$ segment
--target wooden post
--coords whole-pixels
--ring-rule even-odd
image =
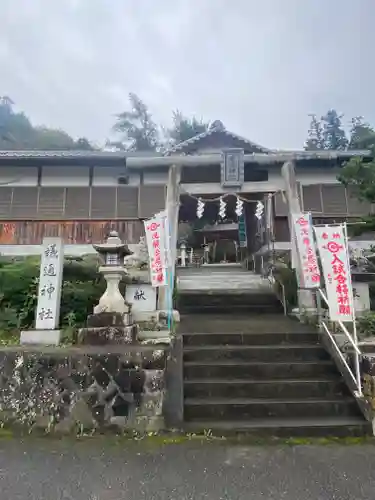
[[[166,200],[166,210],[169,218],[171,235],[170,240],[170,265],[168,269],[169,278],[172,274],[173,281],[175,276],[175,267],[177,252],[178,224],[179,206],[180,190],[179,185],[180,181],[181,167],[172,164],[169,169]],[[170,306],[168,299],[168,287],[160,287],[159,290],[158,309],[162,311],[167,311]]]
[[[291,246],[292,267],[295,269],[299,288],[298,295],[298,299],[300,312],[308,310],[312,310],[316,309],[313,292],[311,290],[303,289],[303,280],[302,267],[299,255],[297,251],[296,239],[294,233],[292,214],[296,213],[300,213],[303,211],[300,201],[298,187],[296,180],[294,162],[288,161],[282,165],[281,173],[284,180],[286,198],[288,209],[288,218]]]

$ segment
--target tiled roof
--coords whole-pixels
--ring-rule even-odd
[[[251,148],[257,148],[260,152],[265,153],[269,153],[273,151],[243,137],[229,131],[227,131],[221,124],[218,127],[212,126],[206,131],[193,137],[174,146],[167,151],[166,151],[165,155],[170,155],[171,153],[178,152],[182,150],[188,146],[192,145],[218,132],[223,133],[232,139],[236,139],[242,141],[247,144]]]
[[[25,150],[11,150],[7,151],[0,151],[0,158],[66,158],[70,159],[79,158],[124,158],[125,160],[126,154],[123,152],[85,151],[73,150],[61,151]]]

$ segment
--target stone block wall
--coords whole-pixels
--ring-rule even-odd
[[[363,355],[361,366],[362,378],[363,388],[363,393],[373,412],[375,411],[375,353],[367,353]]]
[[[20,346],[0,348],[0,424],[24,429],[30,432],[37,430],[60,433],[105,431],[112,430],[116,432],[133,431],[144,432],[157,431],[164,428],[163,405],[165,397],[164,375],[168,350],[162,346],[94,346],[37,348]]]

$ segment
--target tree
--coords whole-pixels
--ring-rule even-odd
[[[146,105],[136,94],[130,92],[129,99],[131,111],[125,111],[117,115],[117,120],[113,128],[117,132],[121,134],[122,138],[121,142],[124,144],[124,148],[128,151],[154,151],[158,148],[159,142],[159,137],[158,130]]]
[[[26,144],[33,134],[33,128],[28,118],[22,113],[15,113],[13,110],[14,102],[7,96],[2,96],[0,99],[0,149],[20,149],[20,144]]]
[[[345,163],[337,179],[346,186],[351,186],[358,199],[374,204],[375,202],[375,131],[368,123],[364,122],[362,117],[355,117],[352,121],[351,134],[349,144],[349,149],[368,149],[371,153],[370,158],[353,157],[349,161]],[[370,215],[362,219],[367,224],[359,224],[351,227],[352,233],[358,235],[366,231],[375,231],[375,215]]]
[[[328,150],[346,150],[349,142],[346,136],[345,130],[342,126],[342,121],[343,115],[339,115],[335,109],[329,109],[326,114],[322,116],[320,120],[317,119],[316,115],[309,115],[312,117],[308,134],[308,138],[305,145],[305,150],[317,150],[321,149]]]
[[[174,145],[185,141],[195,136],[207,131],[209,127],[209,122],[204,122],[203,119],[198,119],[195,117],[189,118],[183,115],[181,111],[178,110],[174,111],[172,116],[173,124],[171,128],[167,130],[167,135],[170,142]]]
[[[348,140],[345,131],[342,127],[342,119],[343,115],[339,115],[335,109],[331,109],[322,117],[323,125],[323,133],[324,149],[335,150],[345,150],[348,145]]]
[[[65,132],[61,130],[57,129],[52,129],[42,126],[34,129],[35,136],[33,146],[35,149],[48,150],[66,150],[75,149],[75,141]]]
[[[375,145],[375,131],[368,123],[364,121],[363,117],[360,116],[352,118],[351,123],[352,125],[350,133],[350,138],[348,148],[351,149],[372,149]]]
[[[5,96],[0,97],[0,150],[28,150],[32,149],[55,150],[64,150],[81,149],[88,150],[93,148],[86,138],[81,138],[76,141],[68,134],[61,130],[48,128],[44,126],[34,127],[30,121],[24,113],[14,111],[14,103],[9,97]]]
[[[312,114],[308,116],[312,117],[311,118],[310,127],[308,133],[308,138],[305,144],[305,150],[319,150],[324,149],[323,132],[323,128],[321,120],[318,120],[316,114]]]

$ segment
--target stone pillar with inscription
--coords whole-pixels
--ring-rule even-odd
[[[60,309],[62,281],[64,254],[63,243],[61,238],[44,238],[42,245],[41,261],[36,314],[35,325],[35,330],[21,331],[20,344],[34,344],[55,345],[59,344],[61,333],[59,329]]]

